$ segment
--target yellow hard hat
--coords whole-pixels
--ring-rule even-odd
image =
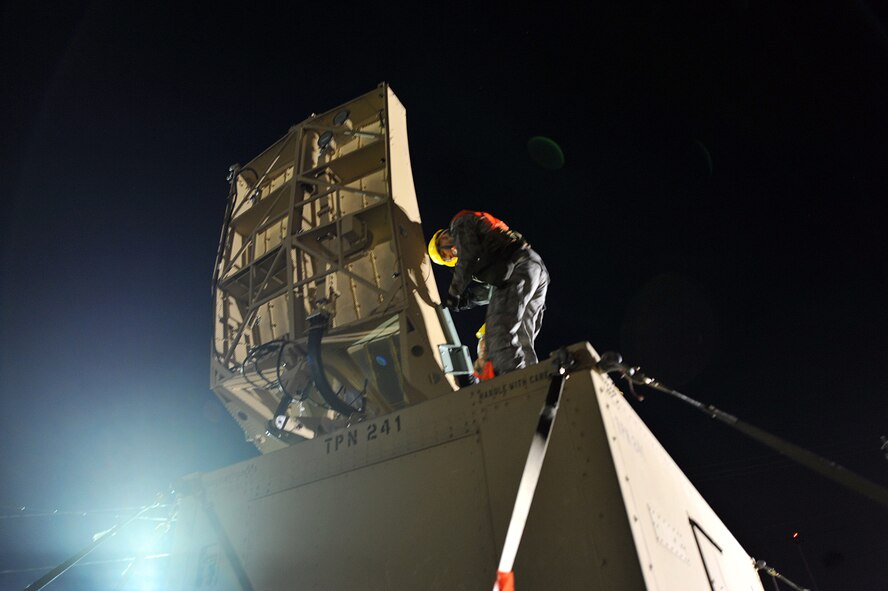
[[[486,332],[486,323],[484,323],[479,329],[476,333],[476,338],[480,339],[485,336]]]
[[[437,264],[449,267],[454,267],[457,263],[458,258],[454,257],[447,261],[444,261],[440,254],[437,245],[438,238],[445,229],[441,229],[435,232],[428,245],[428,253],[432,261]]]

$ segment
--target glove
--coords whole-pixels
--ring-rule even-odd
[[[466,305],[468,309],[480,306],[488,305],[492,292],[492,288],[489,284],[483,283],[473,280],[466,289],[465,294],[467,302]]]
[[[468,309],[466,298],[462,296],[455,296],[451,294],[448,294],[445,304],[447,308],[454,312],[456,312]]]

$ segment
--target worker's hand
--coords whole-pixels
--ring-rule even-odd
[[[449,293],[446,299],[446,307],[452,311],[457,312],[463,310],[468,309],[466,298],[459,296],[455,296]]]
[[[465,295],[467,302],[467,308],[472,308],[486,305],[488,304],[492,294],[492,288],[489,284],[483,283],[473,280],[469,284],[465,291]]]

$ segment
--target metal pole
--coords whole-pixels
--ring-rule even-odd
[[[160,503],[155,503],[151,505],[143,508],[133,516],[125,521],[114,526],[103,535],[95,540],[88,546],[78,553],[62,563],[36,581],[30,584],[24,591],[37,591],[43,588],[76,564],[100,545],[112,537],[119,531],[148,511],[157,507]]]
[[[546,399],[542,407],[524,467],[498,567],[497,580],[494,586],[494,591],[505,591],[512,582],[512,570],[531,506],[545,457],[552,429],[557,413],[571,360],[563,348],[557,355],[554,374],[551,380]]]
[[[717,419],[796,462],[849,489],[854,491],[888,508],[888,489],[881,486],[849,470],[806,449],[782,439],[768,432],[740,420],[736,417],[713,406],[704,404],[664,385],[642,373],[638,367],[631,367],[622,363],[622,358],[618,353],[608,352],[602,355],[596,369],[602,373],[616,372],[626,379],[632,390],[632,384],[644,385],[674,397],[686,403],[712,418]]]

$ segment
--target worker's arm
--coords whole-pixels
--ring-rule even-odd
[[[453,221],[450,228],[450,232],[454,239],[457,250],[458,263],[454,268],[454,274],[448,292],[451,297],[456,298],[462,296],[471,281],[479,259],[482,253],[481,232],[485,231],[483,224],[490,225],[484,219],[469,215],[463,215]]]

